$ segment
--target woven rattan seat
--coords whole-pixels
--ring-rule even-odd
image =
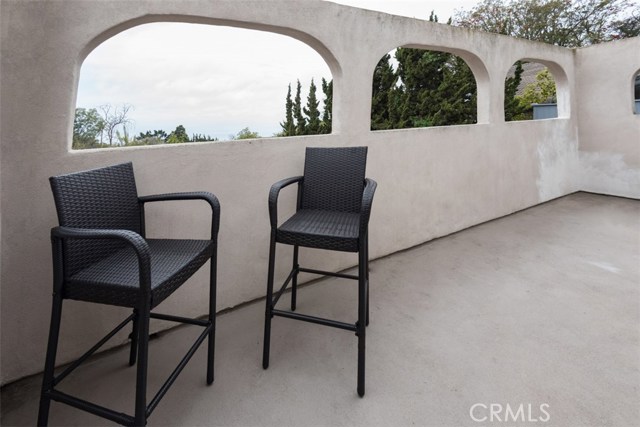
[[[301,209],[278,228],[276,240],[280,243],[323,249],[342,251],[357,252],[360,221],[360,213],[307,209]]]
[[[375,181],[365,178],[367,147],[314,148],[307,147],[305,156],[304,175],[282,180],[272,185],[269,195],[269,209],[271,233],[267,287],[263,357],[263,368],[267,369],[269,364],[271,320],[276,316],[334,327],[355,332],[358,337],[358,364],[357,391],[360,396],[364,396],[365,384],[364,378],[365,354],[365,332],[369,317],[368,225],[374,193],[377,185]],[[353,324],[296,313],[297,277],[300,272],[341,277],[358,280],[358,321]],[[298,265],[299,247],[358,253],[358,276],[303,268]],[[276,243],[293,245],[293,263],[289,275],[279,290],[273,295]],[[298,184],[297,208],[295,214],[278,227],[277,211],[279,194],[282,189],[294,183]],[[274,308],[285,291],[291,282],[291,312]]]
[[[207,192],[194,192],[138,196],[132,163],[124,163],[50,178],[59,224],[51,230],[53,258],[53,299],[51,320],[38,419],[38,426],[47,426],[51,400],[57,401],[124,425],[133,426],[146,426],[148,418],[201,344],[207,339],[207,359],[206,382],[212,384],[214,377],[217,236],[219,227],[220,207],[215,195]],[[58,390],[56,386],[68,375],[118,332],[132,322],[129,364],[135,366],[135,412],[133,416],[86,401]],[[133,313],[124,320],[81,357],[55,377],[54,372],[61,320],[63,299],[133,308]],[[154,397],[147,403],[147,381],[149,326],[151,318],[196,325],[205,328]],[[149,239],[145,238],[145,222],[144,207],[146,203],[177,200],[203,200],[211,207],[211,237],[205,240]],[[150,312],[183,284],[208,261],[210,261],[208,318],[204,320]]]
[[[66,282],[64,290],[65,298],[121,306],[133,307],[137,305],[139,297],[138,274],[138,261],[135,251],[129,247],[125,247],[104,259],[83,269],[74,275]],[[151,279],[151,308],[156,307],[207,261],[212,253],[212,242],[208,240],[188,240],[146,239],[149,246]]]

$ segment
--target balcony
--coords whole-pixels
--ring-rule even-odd
[[[305,8],[291,10],[287,1],[205,0],[189,2],[2,2],[2,144],[0,154],[0,223],[2,275],[1,338],[2,425],[34,424],[49,320],[51,276],[49,230],[57,220],[46,178],[52,175],[133,160],[140,194],[205,189],[218,195],[222,205],[219,262],[219,316],[215,384],[205,387],[203,352],[198,353],[152,416],[150,425],[478,425],[474,418],[489,417],[493,404],[532,407],[531,417],[540,417],[540,405],[547,404],[551,425],[635,425],[640,417],[639,335],[640,260],[640,115],[634,114],[633,82],[640,69],[640,38],[572,50],[316,1],[305,2]],[[132,26],[160,20],[232,26],[278,32],[306,42],[323,56],[334,76],[334,128],[330,135],[76,152],[69,149],[80,63],[100,42]],[[370,226],[372,315],[368,331],[367,396],[360,400],[355,393],[355,339],[348,333],[276,318],[273,329],[271,365],[266,372],[259,367],[269,232],[266,203],[269,184],[301,172],[305,146],[369,145],[368,175],[380,182]],[[398,46],[436,48],[462,55],[475,74],[478,88],[478,125],[370,132],[371,74],[381,56]],[[553,68],[558,90],[558,119],[505,123],[503,109],[504,75],[516,59],[534,59]],[[134,379],[126,365],[125,334],[114,339],[114,346],[69,377],[61,388],[130,413]],[[121,309],[69,303],[65,308],[58,362],[63,365],[79,355],[124,315]],[[351,322],[356,293],[353,283],[330,279],[311,283],[299,292],[299,308]],[[149,208],[148,234],[195,237],[207,234],[206,208],[189,205]],[[158,387],[191,339],[161,323],[153,323],[149,393]],[[162,311],[194,316],[205,314],[205,277],[197,274]],[[351,257],[304,250],[300,264],[339,272],[356,264]],[[53,403],[50,420],[53,425],[98,425],[102,419]],[[280,250],[276,272],[281,278],[289,263],[288,250]],[[293,209],[293,193],[281,200]]]
[[[267,371],[260,366],[264,304],[260,300],[219,316],[215,383],[208,388],[204,381],[205,351],[200,351],[151,417],[151,425],[279,426],[284,425],[428,425],[461,426],[477,424],[468,413],[474,404],[533,405],[532,418],[542,416],[538,405],[548,404],[551,425],[633,425],[640,415],[638,408],[638,300],[640,203],[634,200],[578,193],[379,259],[371,264],[372,322],[368,330],[368,393],[362,400],[355,393],[356,340],[346,332],[278,318],[274,322],[271,365]],[[92,361],[71,376],[62,388],[93,401],[109,401],[125,412],[130,412],[135,381],[127,362],[129,349],[122,347]],[[353,313],[357,290],[353,283],[335,278],[313,282],[298,292],[298,308],[316,314],[344,318]],[[196,327],[192,334],[173,330],[159,334],[151,343],[150,391],[156,390],[199,331]],[[40,375],[7,386],[3,391],[3,425],[32,425],[37,411]],[[110,425],[94,416],[54,403],[50,420],[52,425]],[[472,411],[477,420],[490,414],[480,405]]]

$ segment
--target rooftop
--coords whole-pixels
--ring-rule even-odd
[[[149,420],[151,425],[297,426],[308,425],[356,426],[393,425],[473,426],[470,410],[475,403],[474,418],[489,416],[489,404],[532,407],[531,418],[544,417],[539,405],[549,413],[552,426],[632,426],[640,419],[639,333],[640,267],[640,201],[583,193],[576,193],[377,260],[371,264],[372,309],[367,352],[367,395],[360,400],[355,393],[356,341],[348,332],[277,318],[273,324],[271,368],[261,369],[263,301],[257,301],[219,316],[215,383],[207,388],[204,378],[205,351],[199,351]],[[93,359],[67,379],[62,388],[95,402],[113,402],[113,407],[130,412],[134,386],[126,348],[118,348]],[[316,281],[298,291],[298,308],[311,313],[352,320],[357,289],[352,282],[333,278]],[[2,390],[2,425],[34,425],[37,410],[40,375],[14,383]],[[198,332],[171,331],[162,333],[150,343],[150,393],[154,393]],[[52,425],[111,425],[107,421],[54,402],[49,420]]]
[[[290,0],[41,1],[1,0],[0,147],[0,383],[2,387],[1,425],[34,425],[50,319],[52,273],[50,231],[57,223],[48,177],[125,162],[133,162],[140,195],[187,191],[210,191],[220,199],[221,211],[217,272],[219,317],[216,352],[217,382],[206,388],[202,348],[151,416],[150,425],[474,425],[492,409],[507,408],[540,417],[543,404],[555,426],[633,426],[640,420],[640,161],[640,114],[634,114],[634,81],[640,73],[640,37],[572,49],[313,0],[293,9]],[[94,47],[124,30],[151,22],[180,22],[245,28],[281,34],[306,43],[324,59],[333,76],[331,134],[94,150],[72,150],[73,121],[81,64]],[[277,318],[272,327],[271,363],[267,372],[260,368],[270,229],[267,202],[270,184],[302,173],[305,146],[335,147],[368,146],[367,175],[379,182],[369,227],[372,314],[367,336],[367,395],[360,400],[355,392],[356,340],[350,333]],[[469,64],[477,85],[477,124],[371,132],[373,70],[383,55],[400,46],[453,52]],[[61,390],[131,413],[134,374],[126,365],[125,332],[60,385]],[[509,67],[520,59],[547,65],[556,82],[558,115],[555,119],[505,122],[504,83]],[[130,312],[117,307],[67,301],[64,308],[57,364],[62,366],[78,357]],[[149,237],[200,238],[209,234],[208,207],[188,202],[146,208],[146,229]],[[329,278],[303,287],[298,297],[299,311],[353,322],[356,286]],[[191,338],[167,329],[167,322],[152,322],[149,394],[168,376]],[[163,312],[195,317],[207,313],[207,274],[203,269],[161,306]],[[301,265],[335,272],[354,267],[357,259],[349,254],[302,250]],[[49,419],[55,425],[95,425],[107,422],[54,402]],[[275,267],[279,283],[291,263],[290,249],[279,250]],[[282,216],[295,209],[295,190],[281,195]]]

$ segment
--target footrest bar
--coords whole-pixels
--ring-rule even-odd
[[[159,313],[150,313],[151,318],[169,321],[188,324],[205,327],[207,327],[209,324],[208,320],[203,320],[188,318],[177,316]]]
[[[63,372],[53,379],[53,386],[57,385],[61,381],[81,364],[96,351],[118,332],[132,320],[135,315],[132,314],[128,317],[115,328],[104,337],[89,350],[64,370]]]
[[[328,319],[316,317],[293,312],[278,310],[272,310],[273,315],[292,319],[297,320],[305,321],[311,323],[323,325],[345,330],[356,332],[357,327],[353,324],[346,323]]]
[[[168,378],[151,401],[147,407],[146,415],[148,418],[174,382],[204,340],[208,335],[213,326],[210,323],[208,326],[198,338],[181,361]]]
[[[52,390],[48,392],[51,399],[72,406],[76,408],[110,420],[119,424],[127,426],[133,426],[135,422],[134,417],[118,412],[112,410],[78,398],[56,390]]]
[[[351,275],[347,274],[330,272],[312,269],[304,268],[299,268],[299,271],[302,272],[314,274],[330,276],[342,278],[355,280],[359,280],[359,277],[355,275]]]

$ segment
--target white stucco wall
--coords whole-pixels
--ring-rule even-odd
[[[581,186],[583,190],[635,198],[640,198],[640,114],[634,114],[633,84],[635,75],[640,71],[640,37],[633,38],[577,50],[577,92],[580,98],[578,109],[581,175]]]
[[[266,196],[271,182],[302,173],[305,146],[369,145],[368,175],[379,182],[370,228],[371,257],[379,257],[580,189],[574,52],[562,48],[310,0],[292,7],[292,1],[99,1],[32,2],[3,0],[1,19],[1,149],[0,153],[1,255],[1,379],[4,383],[42,370],[50,312],[51,284],[49,229],[57,223],[47,178],[52,175],[133,160],[140,194],[193,190],[212,190],[223,204],[219,248],[218,310],[265,294],[269,230]],[[71,152],[70,146],[77,85],[81,64],[86,55],[102,41],[134,25],[158,21],[177,21],[251,28],[277,32],[306,42],[326,59],[334,78],[334,129],[332,135]],[[453,51],[467,60],[478,80],[478,124],[424,129],[369,132],[372,72],[381,56],[402,45]],[[511,64],[525,57],[552,65],[559,92],[559,119],[530,122],[503,122],[504,79]],[[73,359],[113,325],[125,310],[69,301],[64,306],[59,364]],[[195,203],[155,206],[149,210],[149,235],[206,236],[208,208]],[[206,274],[199,274],[162,306],[163,311],[197,316],[205,312]],[[352,255],[302,251],[302,264],[336,270],[356,264]],[[288,265],[289,248],[280,248],[278,261],[280,277]]]

